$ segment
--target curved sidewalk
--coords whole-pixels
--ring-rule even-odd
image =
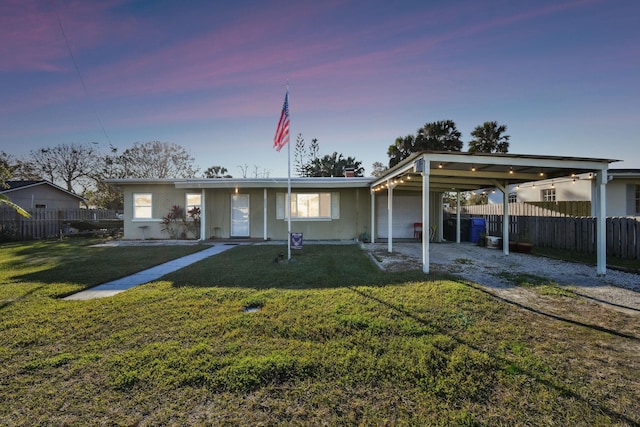
[[[167,274],[214,255],[221,253],[238,245],[239,244],[219,244],[195,253],[173,260],[164,263],[140,272],[81,291],[64,298],[64,300],[87,300],[112,296],[136,286],[156,280]]]

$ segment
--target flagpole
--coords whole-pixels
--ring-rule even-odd
[[[289,210],[288,219],[288,230],[287,237],[288,259],[290,262],[291,258],[291,219],[292,215],[291,208],[291,165],[290,158],[291,144],[289,140],[288,147],[288,197],[287,195],[288,203],[288,212]],[[289,85],[287,82],[287,95],[289,92]],[[290,107],[289,109],[289,118],[290,116]],[[285,206],[285,212],[287,209]],[[289,135],[291,134],[289,131]]]
[[[274,148],[279,152],[284,144],[288,145],[287,150],[288,151],[287,164],[288,175],[287,182],[288,191],[287,192],[287,199],[285,202],[285,216],[288,212],[287,223],[287,237],[288,259],[290,262],[291,258],[291,219],[292,215],[291,208],[291,170],[290,127],[289,102],[289,85],[287,81],[285,97],[282,110],[274,138]],[[286,205],[288,203],[288,208]]]

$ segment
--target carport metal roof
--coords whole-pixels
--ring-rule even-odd
[[[429,186],[432,191],[470,191],[484,188],[571,176],[583,173],[596,173],[607,170],[609,164],[619,160],[590,158],[511,154],[498,154],[455,152],[434,152],[426,151],[414,154],[389,170],[384,175],[373,181],[370,186],[375,191],[385,188],[389,180],[395,181],[396,189],[417,190],[421,189],[422,173],[416,163],[423,159],[429,170]]]
[[[507,199],[509,185],[541,180],[545,180],[593,172],[595,179],[593,183],[595,190],[593,203],[596,211],[597,267],[597,274],[602,275],[606,274],[606,247],[605,214],[607,173],[609,164],[618,160],[593,158],[533,155],[455,152],[442,152],[424,151],[412,155],[371,182],[370,186],[372,197],[372,229],[375,222],[373,206],[376,192],[388,191],[389,231],[388,251],[392,252],[392,226],[393,192],[397,190],[422,191],[422,224],[429,224],[429,197],[424,196],[430,192],[461,191],[470,191],[490,187],[495,187],[501,190],[504,196],[503,253],[508,256],[509,216]],[[422,239],[423,272],[429,273],[429,239]]]

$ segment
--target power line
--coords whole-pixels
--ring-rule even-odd
[[[87,97],[102,131],[104,134],[109,144],[111,145],[111,141],[101,120],[94,103],[90,95],[75,57],[71,49],[69,41],[66,34],[61,20],[58,12],[56,8],[53,0],[51,1],[52,8],[56,16],[61,32],[66,44],[67,49],[71,58],[79,78],[84,91]]]

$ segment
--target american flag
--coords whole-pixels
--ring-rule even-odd
[[[287,89],[285,96],[283,107],[274,138],[274,148],[279,152],[289,141],[289,116],[288,95],[288,91]]]

